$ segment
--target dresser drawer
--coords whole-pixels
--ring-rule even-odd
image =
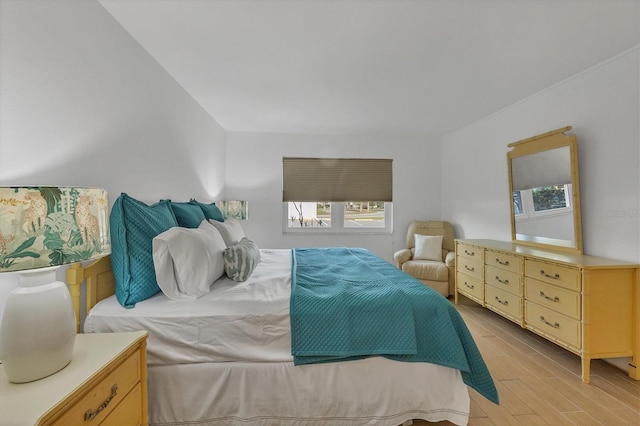
[[[469,275],[462,273],[458,272],[456,279],[456,287],[459,293],[461,293],[482,304],[484,304],[484,289],[483,291],[484,284],[482,281],[475,278]]]
[[[140,352],[136,351],[127,358],[104,378],[94,386],[74,404],[59,418],[52,424],[57,425],[73,425],[88,424],[88,421],[92,419],[94,424],[98,424],[109,415],[109,414],[125,397],[130,390],[141,380],[140,365]],[[92,413],[96,414],[93,418],[85,420]]]
[[[142,395],[141,384],[137,384],[134,388],[124,399],[121,403],[116,406],[113,410],[104,420],[99,426],[142,426],[142,415],[143,411],[142,404]]]
[[[521,297],[495,287],[491,285],[487,285],[485,288],[485,305],[495,311],[502,312],[507,316],[520,322],[522,318],[522,301]]]
[[[460,272],[469,275],[474,278],[481,281],[484,279],[484,264],[481,262],[473,260],[463,257],[458,257],[456,261],[456,269]]]
[[[564,346],[568,346],[575,350],[579,350],[581,343],[580,323],[579,321],[527,300],[525,303],[525,314],[526,328],[539,332],[545,336],[564,344]]]
[[[492,250],[485,250],[485,264],[490,265],[519,274],[522,274],[523,270],[523,258],[520,256],[501,252]]]
[[[541,282],[530,278],[525,278],[525,289],[526,299],[578,320],[580,319],[581,304],[580,302],[581,298],[580,293],[572,291],[566,289]]]
[[[526,259],[525,264],[525,275],[529,277],[563,287],[572,290],[577,291],[581,291],[581,275],[580,271],[566,266],[544,262],[533,259]]]
[[[478,261],[484,264],[484,249],[474,246],[459,242],[457,244],[457,250],[456,252],[457,256],[466,258],[472,260]]]
[[[522,294],[522,275],[518,273],[506,270],[490,265],[485,265],[485,280],[486,284],[492,285],[516,295],[521,296]]]

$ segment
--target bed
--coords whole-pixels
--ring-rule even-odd
[[[238,282],[223,274],[204,295],[175,301],[161,290],[125,309],[114,281],[114,254],[85,267],[74,265],[66,273],[78,321],[84,317],[84,333],[121,332],[145,329],[149,334],[147,346],[149,420],[151,425],[401,425],[417,418],[433,422],[446,420],[461,426],[468,422],[470,402],[467,385],[497,404],[498,396],[490,375],[462,319],[448,300],[365,249],[339,248],[311,249],[258,249],[260,258],[246,279]],[[83,292],[87,296],[82,304],[79,296]]]

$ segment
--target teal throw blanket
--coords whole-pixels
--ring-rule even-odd
[[[357,359],[372,356],[382,356],[396,361],[433,363],[461,370],[464,382],[498,405],[498,394],[490,374],[472,337],[459,313],[449,301],[427,286],[365,249],[343,248],[302,249],[293,249],[292,288],[290,307],[292,342],[292,353],[295,365]]]

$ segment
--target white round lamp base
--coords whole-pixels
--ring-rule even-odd
[[[41,379],[63,369],[71,360],[75,339],[76,327],[74,310],[69,292],[65,283],[56,280],[55,274],[58,266],[19,272],[20,285],[9,294],[0,327],[0,356],[9,382],[22,383]]]

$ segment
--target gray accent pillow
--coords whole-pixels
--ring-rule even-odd
[[[260,261],[260,252],[255,242],[244,236],[237,244],[226,248],[223,253],[225,269],[227,276],[233,280],[239,282],[246,281]]]

